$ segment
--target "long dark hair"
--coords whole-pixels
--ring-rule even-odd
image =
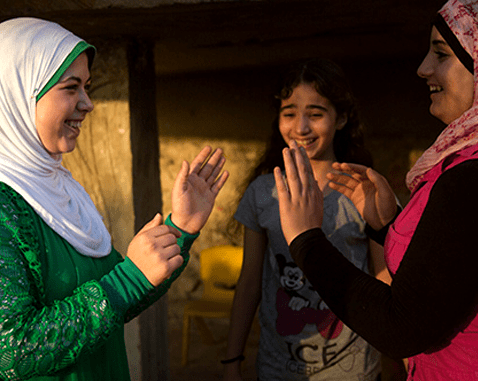
[[[346,115],[348,121],[343,128],[335,132],[333,143],[334,153],[338,162],[349,162],[372,166],[372,157],[369,151],[364,147],[364,131],[358,115],[357,104],[345,75],[340,67],[332,61],[325,59],[311,59],[303,61],[299,61],[289,66],[279,77],[279,82],[275,93],[274,100],[276,111],[276,116],[272,124],[272,132],[265,151],[258,164],[252,172],[246,179],[242,187],[241,196],[249,184],[259,176],[264,174],[271,173],[276,166],[284,169],[282,150],[287,146],[279,130],[279,113],[281,105],[281,101],[290,97],[297,86],[302,83],[313,85],[318,93],[329,100],[335,108],[337,115]],[[231,218],[227,230],[230,237],[236,237],[240,223]]]
[[[248,184],[261,174],[271,173],[274,167],[278,166],[283,169],[282,149],[286,146],[279,129],[279,112],[282,100],[289,98],[296,87],[302,83],[313,85],[318,93],[329,100],[335,108],[337,115],[346,115],[348,121],[342,129],[336,131],[333,142],[334,153],[338,162],[349,162],[372,166],[372,157],[369,151],[364,147],[364,131],[358,115],[357,103],[345,75],[340,67],[332,61],[325,59],[310,59],[297,62],[289,66],[281,76],[275,96],[275,104],[277,115],[272,124],[272,133],[263,156],[251,175]]]

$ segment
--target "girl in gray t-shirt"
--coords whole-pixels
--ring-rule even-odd
[[[252,180],[239,205],[234,218],[244,226],[244,261],[234,300],[225,364],[224,381],[241,380],[240,362],[256,309],[260,304],[259,317],[261,329],[259,349],[256,364],[258,378],[262,381],[287,380],[306,380],[375,381],[380,373],[380,354],[372,347],[342,323],[329,309],[293,261],[281,230],[277,194],[272,173],[275,166],[283,167],[281,150],[292,140],[304,147],[311,161],[315,178],[324,194],[324,229],[330,241],[358,268],[368,271],[368,252],[372,253],[372,268],[384,281],[391,282],[386,270],[381,247],[376,244],[371,244],[364,233],[365,223],[351,201],[339,193],[328,188],[326,174],[331,171],[333,161],[345,161],[371,165],[371,157],[363,145],[363,132],[357,116],[355,101],[341,69],[331,61],[318,59],[301,62],[291,66],[285,74],[277,96],[278,116],[273,126],[273,133],[267,151],[252,176]]]

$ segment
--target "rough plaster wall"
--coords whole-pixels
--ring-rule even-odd
[[[263,143],[259,141],[236,142],[223,139],[206,139],[197,137],[187,138],[160,137],[161,161],[161,183],[163,195],[164,213],[169,213],[171,209],[171,200],[170,195],[174,180],[183,160],[191,162],[195,155],[206,145],[213,147],[221,147],[224,151],[227,161],[227,169],[230,173],[230,177],[218,197],[210,218],[192,248],[190,262],[182,275],[172,286],[167,296],[171,302],[180,299],[191,299],[199,296],[201,292],[199,280],[199,254],[201,250],[215,245],[228,244],[242,244],[241,236],[230,237],[226,231],[226,227],[235,209],[236,203],[241,194],[239,190],[244,180],[243,174],[247,174],[263,151]],[[180,315],[182,311],[170,311],[171,315]],[[174,308],[172,303],[170,308]]]
[[[202,289],[199,280],[199,254],[202,249],[219,244],[233,244],[242,245],[242,236],[237,234],[232,238],[227,231],[227,226],[236,208],[244,181],[263,152],[266,138],[269,134],[273,114],[268,100],[270,90],[263,85],[264,73],[246,72],[218,72],[204,74],[194,74],[186,76],[159,78],[157,84],[158,120],[159,124],[161,161],[160,166],[164,208],[165,214],[170,211],[170,193],[173,182],[183,160],[191,161],[204,145],[223,148],[227,160],[225,168],[230,172],[230,177],[219,195],[211,217],[192,248],[191,261],[184,273],[173,285],[169,293],[171,323],[182,316],[182,311],[174,309],[178,299],[192,299],[200,296]]]
[[[115,248],[124,255],[133,236],[134,230],[132,195],[131,160],[129,120],[129,108],[127,98],[127,77],[125,51],[120,42],[116,41],[91,41],[99,48],[92,70],[92,88],[90,94],[95,107],[83,124],[75,151],[64,156],[63,164],[72,172],[75,179],[84,186],[102,215],[106,225],[111,234]],[[132,381],[141,381],[139,343],[139,327],[136,319],[125,326],[125,338]]]

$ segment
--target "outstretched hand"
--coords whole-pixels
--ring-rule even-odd
[[[274,168],[274,175],[278,193],[280,216],[282,231],[288,244],[292,242],[294,238],[304,232],[313,228],[321,227],[323,216],[323,195],[314,177],[310,162],[304,149],[298,147],[295,141],[291,141],[290,148],[285,148],[283,151],[286,179],[282,175],[280,168]]]
[[[217,195],[225,183],[229,175],[227,171],[220,174],[225,162],[222,150],[218,149],[209,157],[213,148],[206,146],[192,162],[190,167],[188,162],[184,161],[175,181],[172,192],[172,213],[171,218],[174,224],[183,230],[191,234],[197,233],[205,224],[212,210]]]
[[[334,163],[333,167],[339,173],[328,173],[326,177],[330,180],[329,187],[340,192],[351,200],[366,222],[375,230],[379,230],[390,222],[396,214],[397,208],[396,200],[393,191],[385,178],[377,172],[372,169],[362,165],[345,163]]]

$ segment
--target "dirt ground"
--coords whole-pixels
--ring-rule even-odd
[[[212,345],[205,344],[193,322],[191,324],[191,337],[189,350],[188,363],[185,367],[181,367],[182,329],[182,320],[185,301],[174,301],[169,304],[169,327],[170,367],[171,381],[222,381],[223,366],[219,361],[225,358],[226,344],[229,320],[225,319],[211,319],[205,320],[214,335],[216,343]],[[259,338],[259,329],[253,327],[246,346],[245,354],[246,358],[242,365],[244,381],[256,381],[255,362]],[[405,381],[407,377],[402,363],[382,357],[382,381]]]
[[[219,361],[225,358],[227,334],[229,321],[226,319],[205,319],[214,336],[216,343],[212,345],[204,343],[193,321],[191,324],[191,337],[189,350],[188,363],[185,367],[181,367],[182,329],[182,313],[185,301],[174,301],[169,304],[169,331],[170,365],[171,381],[201,381],[205,380],[212,381],[218,381],[222,380],[223,365]],[[242,365],[243,371],[244,381],[256,381],[256,375],[254,366],[258,343],[259,334],[258,330],[252,330],[246,346],[245,356],[246,358]]]

